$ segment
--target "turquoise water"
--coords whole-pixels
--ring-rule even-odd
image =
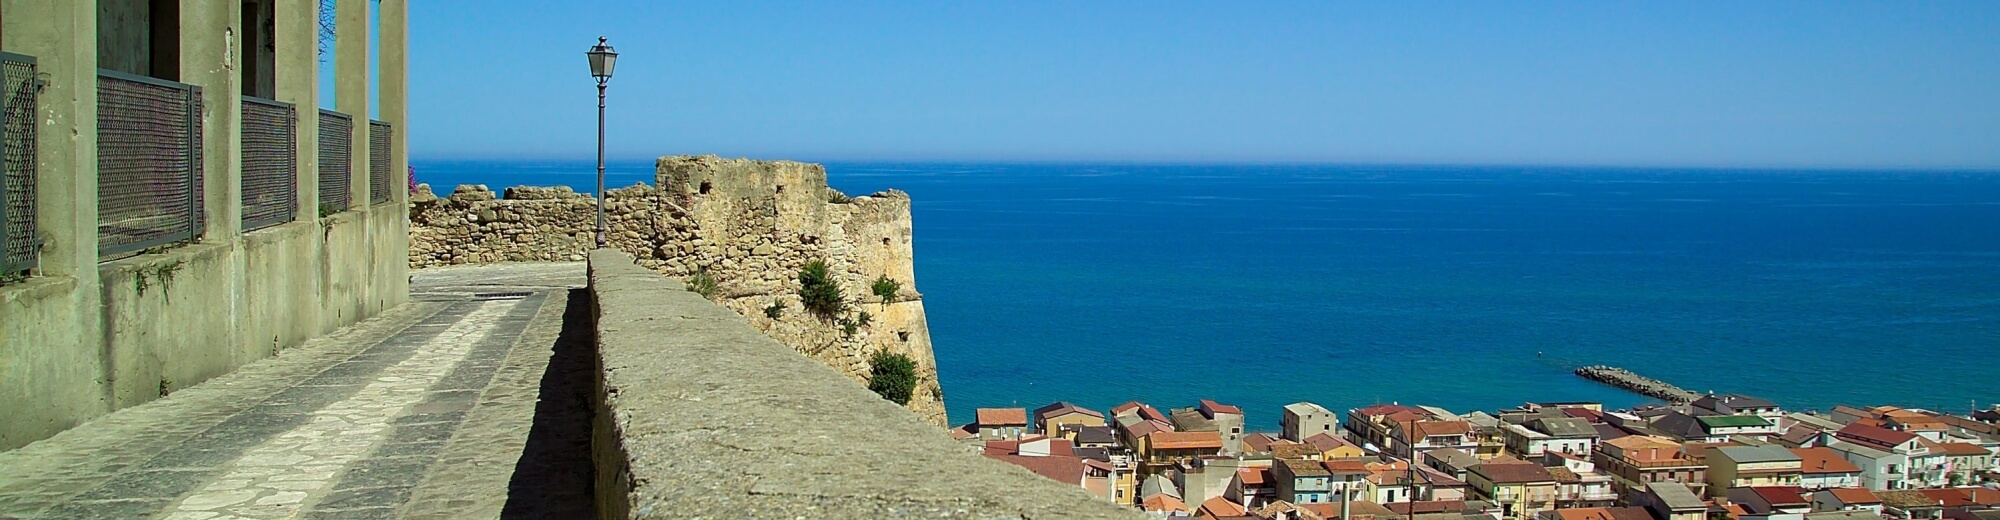
[[[1536,400],[1597,400],[1620,408],[1648,400],[1569,375],[1576,364],[1615,364],[1695,390],[1755,393],[1796,409],[1879,403],[1956,410],[2000,400],[2000,172],[1753,171],[1435,167],[908,164],[828,164],[832,184],[852,194],[899,187],[914,197],[916,264],[952,418],[968,421],[975,406],[1038,406],[1060,398],[1101,409],[1133,398],[1172,407],[1209,397],[1245,407],[1254,426],[1273,428],[1282,404],[1307,399],[1338,409],[1389,401],[1486,410]],[[566,184],[589,190],[590,164],[568,162],[418,162],[418,176],[433,183]],[[616,163],[612,185],[650,179],[650,163]]]

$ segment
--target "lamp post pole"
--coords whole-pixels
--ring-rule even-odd
[[[604,138],[605,134],[605,106],[606,89],[614,71],[617,54],[607,42],[607,38],[600,36],[598,44],[587,52],[592,75],[597,81],[598,95],[597,175],[595,243],[596,248],[604,248],[607,244],[607,230],[604,207],[606,197],[605,184]]]
[[[597,145],[596,230],[595,237],[596,247],[600,249],[606,247],[606,223],[604,211],[604,206],[606,197],[605,184],[604,138],[605,132],[605,97],[608,78],[598,78],[598,126]]]

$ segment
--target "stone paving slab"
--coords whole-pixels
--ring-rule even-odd
[[[568,287],[580,286],[583,274],[580,264],[536,264],[415,273],[412,290],[423,298],[160,400],[113,413],[58,435],[0,455],[0,518],[162,518],[199,520],[249,518],[498,518],[529,438],[552,349],[570,305]]]

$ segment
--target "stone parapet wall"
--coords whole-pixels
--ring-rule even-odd
[[[880,349],[907,355],[918,364],[920,380],[909,408],[941,427],[947,424],[922,302],[914,280],[910,199],[897,190],[849,199],[827,186],[825,169],[817,164],[671,155],[657,160],[656,185],[606,190],[607,246],[634,256],[637,265],[683,279],[705,274],[717,283],[711,299],[735,311],[766,334],[864,384],[870,355]],[[525,261],[581,261],[594,245],[596,199],[564,188],[514,187],[498,195],[482,186],[462,186],[444,198],[420,195],[412,198],[410,267]],[[864,311],[870,318],[850,335],[838,321],[809,315],[798,298],[798,272],[811,260],[825,260],[854,309],[843,318],[856,321]],[[870,293],[871,282],[885,275],[901,284],[901,290],[886,302]],[[772,318],[765,310],[781,303],[784,309]]]
[[[920,420],[748,325],[745,318],[681,289],[681,283],[634,265],[634,257],[609,249],[588,253],[597,367],[592,444],[600,518],[1023,518],[1138,519],[1144,516],[1017,466],[985,458]]]

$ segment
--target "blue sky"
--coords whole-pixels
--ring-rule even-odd
[[[609,154],[624,160],[687,152],[818,161],[884,160],[1401,163],[1765,167],[1997,168],[2000,159],[2000,2],[1366,2],[731,2],[703,4],[644,0],[569,2],[495,0],[478,2],[411,2],[411,148],[417,158],[590,158],[594,152],[595,93],[583,53],[602,34],[622,53],[610,91]]]

